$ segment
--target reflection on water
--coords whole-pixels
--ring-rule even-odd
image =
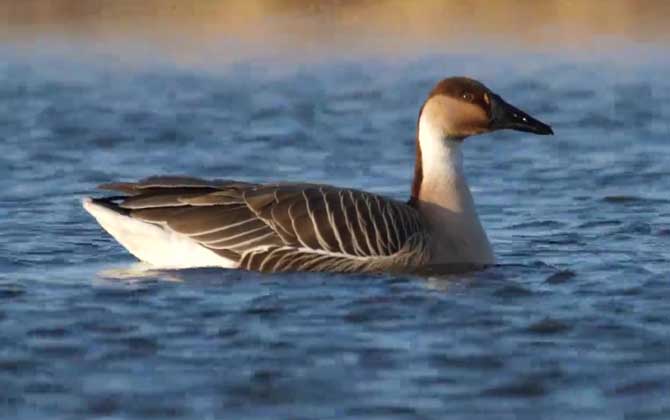
[[[106,268],[97,273],[97,277],[106,280],[117,280],[131,283],[158,279],[168,281],[181,281],[184,279],[179,276],[179,270],[176,275],[172,275],[170,271],[162,270],[157,270],[150,265],[140,262],[138,262],[127,266],[120,267]]]
[[[120,266],[106,267],[96,273],[96,278],[103,281],[108,281],[117,282],[121,284],[130,284],[155,281],[182,282],[196,283],[207,282],[211,282],[215,284],[221,281],[222,275],[222,270],[218,268],[171,269],[157,269],[147,264],[140,262]],[[250,278],[268,276],[263,274],[249,272],[239,273],[235,272],[237,276]],[[229,280],[231,276],[226,275]]]

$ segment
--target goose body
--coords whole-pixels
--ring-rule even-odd
[[[83,206],[110,235],[140,260],[161,268],[224,267],[270,272],[291,271],[375,272],[384,271],[419,271],[433,265],[487,265],[495,262],[493,251],[478,217],[463,170],[461,146],[465,137],[497,129],[508,128],[540,134],[552,134],[551,128],[508,104],[477,81],[465,78],[448,78],[437,84],[422,107],[417,124],[415,173],[410,202],[402,202],[359,190],[304,183],[257,184],[227,180],[210,181],[186,177],[153,177],[134,183],[110,183],[99,187],[122,193],[113,197],[83,199]]]
[[[428,236],[418,212],[406,204],[361,191],[308,184],[249,184],[232,181],[207,181],[190,178],[158,177],[132,184],[110,184],[103,187],[119,190],[129,195],[122,198],[94,200],[89,199],[84,205],[113,236],[132,253],[142,260],[162,267],[181,268],[199,266],[216,266],[264,271],[385,271],[424,264]],[[142,225],[127,229],[133,223]]]

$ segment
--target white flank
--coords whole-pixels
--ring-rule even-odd
[[[238,262],[225,258],[206,248],[189,238],[161,226],[140,221],[113,211],[104,206],[95,203],[89,198],[84,198],[82,202],[83,206],[98,222],[104,229],[132,254],[140,260],[150,264],[155,267],[167,269],[209,267],[238,268]]]

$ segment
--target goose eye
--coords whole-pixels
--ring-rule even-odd
[[[461,96],[466,101],[471,102],[474,100],[474,96],[472,93],[468,92],[464,92]]]

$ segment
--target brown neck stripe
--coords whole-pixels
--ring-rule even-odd
[[[411,195],[409,202],[410,205],[414,205],[418,203],[420,192],[421,186],[423,179],[422,156],[419,137],[419,124],[420,120],[425,104],[420,109],[416,125],[415,148],[415,158],[414,175],[412,184]]]

